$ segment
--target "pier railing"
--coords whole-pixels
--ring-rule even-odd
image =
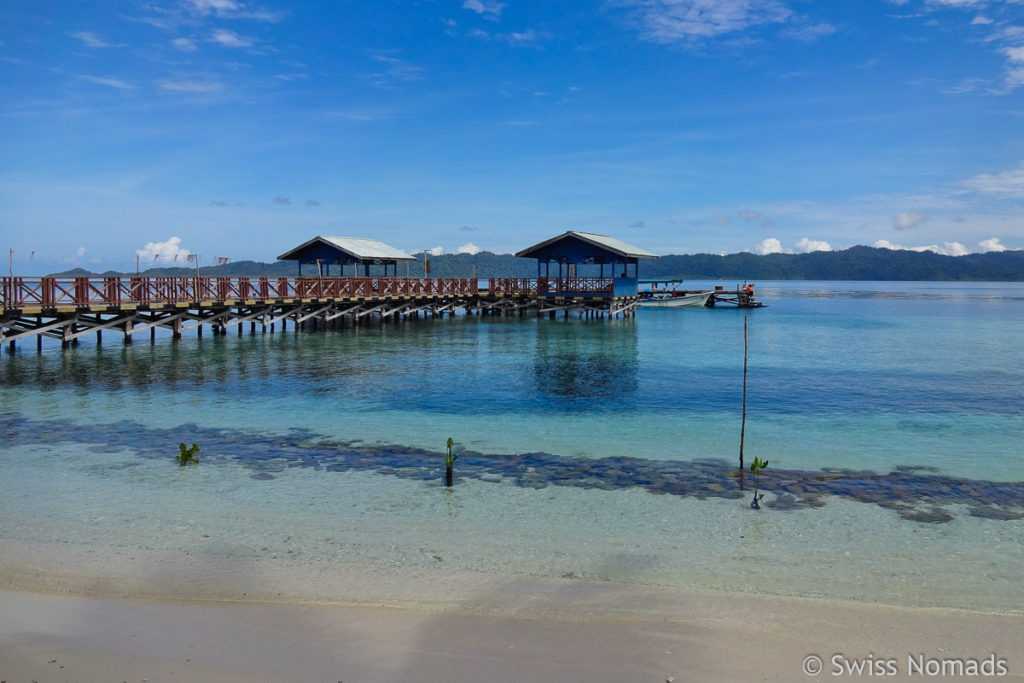
[[[97,277],[3,277],[0,283],[0,300],[3,310],[17,310],[25,308],[42,308],[170,304],[258,300],[262,302],[289,299],[333,299],[350,298],[369,299],[400,296],[474,296],[480,292],[476,278],[331,277],[259,277],[101,276]]]
[[[8,312],[26,308],[53,309],[62,308],[140,306],[171,304],[207,304],[211,302],[268,302],[297,299],[377,299],[391,297],[427,297],[506,296],[535,297],[570,296],[605,297],[635,294],[636,279],[583,277],[525,278],[489,278],[484,288],[476,278],[338,277],[270,277],[97,276],[93,277],[3,277],[0,281],[0,308]]]

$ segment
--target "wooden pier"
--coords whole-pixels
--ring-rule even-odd
[[[280,330],[336,326],[345,322],[357,325],[365,321],[453,314],[458,309],[477,315],[578,315],[582,317],[614,317],[635,315],[637,296],[623,278],[554,277],[550,278],[487,278],[317,277],[181,277],[103,276],[91,277],[0,278],[0,344],[7,343],[12,349],[16,342],[33,338],[41,348],[44,337],[61,341],[64,346],[73,345],[84,335],[95,334],[100,341],[104,331],[120,336],[126,344],[136,335],[148,331],[152,340],[158,328],[168,330],[174,339],[193,329],[201,336],[205,325],[215,334],[227,334],[233,327],[240,336],[247,322],[251,333]]]
[[[738,285],[735,290],[727,290],[722,286],[716,286],[710,299],[708,306],[713,307],[724,305],[747,309],[752,308],[759,308],[764,306],[763,302],[757,300],[755,294],[753,286],[742,287]]]

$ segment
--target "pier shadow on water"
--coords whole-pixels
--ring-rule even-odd
[[[127,445],[141,457],[172,460],[182,439],[201,444],[203,467],[222,462],[237,462],[250,469],[254,480],[268,480],[289,468],[301,467],[327,471],[368,471],[399,478],[435,482],[443,478],[443,453],[399,445],[367,445],[328,439],[310,430],[294,429],[284,435],[272,436],[185,424],[172,428],[152,428],[131,421],[70,427],[63,422],[26,419],[16,413],[1,413],[0,418],[0,445],[9,449],[43,443],[76,443],[95,451],[123,450]],[[775,510],[789,511],[822,507],[829,495],[881,506],[917,523],[941,523],[953,520],[952,505],[966,505],[971,516],[1000,520],[1024,519],[1024,482],[1001,482],[945,476],[928,467],[902,466],[885,475],[867,470],[824,469],[820,470],[769,469],[760,475],[760,489],[772,495],[764,505]],[[606,490],[641,488],[654,495],[671,495],[697,498],[739,499],[749,496],[752,483],[748,474],[745,488],[734,464],[719,459],[656,460],[637,457],[581,458],[538,452],[493,456],[463,450],[456,466],[457,479],[472,479],[494,483],[505,482],[536,489],[559,486]]]

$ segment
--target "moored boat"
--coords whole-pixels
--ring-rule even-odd
[[[712,307],[711,297],[715,294],[712,290],[700,291],[686,291],[680,288],[682,280],[643,281],[649,285],[648,289],[640,291],[638,305],[645,307],[664,307],[668,308],[687,307]]]
[[[708,307],[710,298],[715,293],[712,291],[705,291],[680,294],[674,294],[670,292],[665,295],[661,295],[657,292],[652,292],[650,298],[642,298],[638,301],[638,305],[645,307]]]

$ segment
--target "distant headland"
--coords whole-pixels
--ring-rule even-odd
[[[1024,281],[1024,249],[950,256],[924,251],[894,250],[864,246],[855,246],[839,251],[826,251],[798,254],[776,254],[760,255],[747,252],[724,255],[706,254],[666,255],[645,262],[640,276],[646,278],[677,278],[695,280],[810,280],[889,281]],[[481,250],[478,254],[445,254],[428,256],[431,277],[536,277],[536,261]],[[239,261],[201,268],[204,276],[296,276],[296,264],[291,261],[264,262]],[[154,276],[195,274],[194,267],[144,269],[143,275]],[[51,274],[57,276],[124,275],[129,273],[114,272],[96,273],[78,268]],[[419,253],[417,261],[408,263],[408,276],[423,277],[423,254]],[[304,265],[303,274],[316,275],[315,267]]]

